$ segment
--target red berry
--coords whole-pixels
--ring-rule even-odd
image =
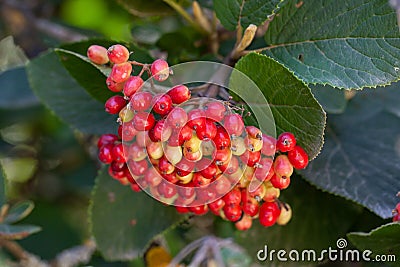
[[[130,76],[125,83],[123,88],[123,92],[125,96],[130,97],[136,93],[141,87],[143,85],[143,81],[141,77],[137,76]]]
[[[124,142],[128,142],[132,141],[135,136],[136,136],[137,132],[133,124],[133,120],[128,122],[122,124],[124,125],[120,125],[121,131],[120,129],[120,133],[119,133],[121,138]]]
[[[125,62],[129,59],[129,51],[125,46],[118,44],[117,44],[108,48],[107,54],[109,59],[112,63],[117,64]]]
[[[161,174],[163,178],[167,181],[172,184],[176,184],[180,181],[178,177],[176,175],[175,171],[169,174]]]
[[[206,203],[210,201],[210,200],[214,200],[216,198],[217,194],[212,186],[207,186],[206,188],[202,188],[196,191],[196,200]]]
[[[240,205],[236,204],[227,204],[226,202],[224,208],[223,206],[223,211],[226,218],[231,221],[234,222],[236,222],[240,220],[242,216],[242,209]]]
[[[151,93],[147,92],[136,92],[132,97],[130,103],[133,110],[138,111],[145,111],[151,106],[151,102],[153,97]]]
[[[394,215],[392,219],[393,222],[397,222],[400,221],[400,213],[398,213]]]
[[[199,173],[194,173],[192,180],[192,183],[194,187],[202,187],[210,184],[211,180],[206,178]]]
[[[192,198],[195,194],[195,188],[192,187],[190,183],[187,185],[183,186],[179,186],[177,190],[178,190],[178,193],[182,198],[187,199]]]
[[[196,129],[196,133],[199,139],[202,140],[208,140],[212,139],[216,136],[217,132],[217,128],[213,121],[207,119],[205,123],[202,127],[197,127]]]
[[[115,144],[112,150],[112,154],[113,160],[120,163],[124,163],[126,160],[124,152],[124,148],[122,143]]]
[[[110,166],[112,170],[116,172],[125,171],[127,166],[125,162],[120,162],[114,161],[112,162],[111,162]]]
[[[148,163],[146,159],[139,161],[134,161],[132,160],[128,161],[129,170],[133,174],[131,175],[140,176],[144,175],[148,168]]]
[[[173,184],[166,182],[161,182],[158,186],[157,188],[159,193],[165,197],[166,198],[171,198],[177,194],[177,191],[176,186],[173,185]]]
[[[228,148],[224,148],[226,149],[219,150],[215,150],[213,151],[213,155],[212,157],[215,163],[219,166],[219,165],[223,165],[228,164],[231,158],[232,154],[231,150]]]
[[[242,195],[240,189],[236,187],[229,192],[225,195],[223,197],[224,202],[228,205],[229,205],[233,204],[238,205],[241,203],[241,199]]]
[[[238,170],[239,166],[239,162],[236,156],[232,156],[229,161],[229,162],[222,165],[218,165],[219,169],[225,174],[230,175],[234,173]]]
[[[242,133],[244,129],[244,122],[242,117],[238,114],[228,114],[230,115],[226,115],[224,119],[224,124],[223,124],[227,132],[231,135],[240,136]]]
[[[175,208],[178,213],[183,214],[190,212],[189,208],[184,206],[181,206],[179,202],[177,201],[179,200],[178,198],[176,202],[175,200],[174,206],[175,204]]]
[[[191,139],[193,135],[192,129],[187,125],[185,125],[185,126],[179,129],[178,139],[179,143],[180,144],[182,144],[186,141],[191,140]]]
[[[155,119],[153,114],[145,112],[139,112],[135,114],[133,120],[133,124],[136,130],[141,131],[147,131],[151,129],[154,125],[155,123]]]
[[[297,169],[304,169],[308,164],[309,159],[307,154],[301,146],[296,145],[293,149],[288,152],[288,158],[293,167]]]
[[[164,121],[166,120],[161,120],[157,121],[154,127],[149,131],[149,135],[150,139],[154,142],[157,142],[162,141],[162,142],[166,141],[171,137],[172,131],[171,127]]]
[[[211,179],[216,177],[218,170],[218,168],[216,164],[209,159],[207,158],[203,158],[196,164],[196,168],[199,170],[200,170],[201,175],[208,179]]]
[[[155,168],[151,167],[149,168],[148,168],[144,175],[144,178],[147,183],[148,184],[154,187],[158,186],[162,181],[163,179],[162,177]]]
[[[140,161],[146,158],[147,155],[146,150],[144,147],[138,146],[140,145],[136,142],[135,142],[131,144],[130,144],[127,149],[127,158],[136,161]]]
[[[176,104],[180,104],[190,99],[191,95],[191,94],[188,88],[184,85],[177,85],[168,91],[167,93],[171,98],[173,103]]]
[[[103,144],[105,145],[101,146],[99,150],[98,157],[100,161],[106,164],[110,164],[113,161],[112,150],[114,146],[113,144],[109,143],[107,144]]]
[[[202,127],[205,125],[206,121],[206,116],[204,111],[200,109],[192,109],[188,114],[188,123],[187,121],[188,126],[195,130],[198,127]]]
[[[107,55],[107,49],[104,47],[97,45],[92,45],[88,48],[87,52],[87,56],[93,63],[101,65],[109,62],[109,59]]]
[[[246,215],[247,214],[252,217],[257,215],[259,211],[259,207],[258,202],[253,202],[247,201],[242,204],[243,211]]]
[[[220,211],[221,211],[225,204],[225,203],[221,198],[209,203],[208,202],[208,206],[211,212],[218,216],[220,215]]]
[[[160,95],[156,95],[153,99],[153,101],[154,103],[152,108],[154,112],[163,116],[166,115],[172,110],[173,106],[172,101],[170,96],[166,94],[162,94]]]
[[[195,206],[189,207],[189,210],[195,214],[201,216],[199,215],[203,215],[207,213],[208,211],[208,206],[205,204],[200,204]]]
[[[252,152],[250,151],[246,151],[245,153],[240,156],[240,160],[241,159],[243,163],[247,164],[247,166],[252,167],[254,167],[260,160],[261,156],[261,152],[259,151]]]
[[[125,63],[115,64],[112,68],[110,75],[110,77],[114,82],[119,83],[125,82],[130,76],[130,75],[132,71],[132,66],[130,63],[126,62]]]
[[[125,83],[125,82],[118,83],[112,80],[111,76],[108,76],[106,80],[106,84],[109,90],[113,92],[121,92],[123,90]]]
[[[154,79],[161,82],[166,80],[169,76],[169,68],[168,63],[164,60],[160,59],[156,59],[152,64],[150,69]]]
[[[398,213],[400,213],[400,203],[398,203],[395,208],[395,211]]]
[[[276,150],[276,139],[268,135],[263,134],[262,137],[263,144],[262,146],[261,153],[266,156],[272,156],[275,154]]]
[[[229,179],[225,176],[221,175],[215,180],[214,184],[213,184],[218,195],[222,195],[226,194],[231,187],[231,183]]]
[[[175,169],[174,165],[170,162],[168,160],[164,155],[162,158],[160,158],[158,165],[159,171],[160,169],[161,174],[167,174],[172,173]]]
[[[261,205],[259,213],[259,220],[262,225],[266,227],[268,227],[274,225],[278,218],[281,212],[279,207],[277,203],[275,202],[265,202]]]
[[[126,166],[127,165],[123,164],[124,169],[123,167],[121,170],[115,170],[113,169],[113,165],[112,162],[108,169],[108,171],[109,175],[115,179],[119,180],[125,178],[126,172],[124,168],[126,168]]]
[[[138,131],[136,137],[136,142],[139,146],[144,147],[146,147],[151,141],[148,134],[148,131]]]
[[[222,126],[218,125],[217,127],[217,131],[215,136],[213,139],[215,145],[217,149],[223,149],[230,146],[230,137],[227,131]]]
[[[126,106],[127,102],[123,97],[119,95],[116,95],[111,97],[106,101],[105,106],[105,111],[108,113],[113,114],[117,114]]]
[[[100,148],[104,145],[109,144],[114,144],[117,140],[118,142],[118,136],[117,136],[114,134],[104,134],[102,135],[101,135],[97,143],[97,147]]]
[[[182,158],[182,160],[176,164],[177,172],[178,175],[183,177],[184,176],[188,175],[191,171],[192,172],[195,166],[195,163],[188,160],[184,158]]]
[[[285,189],[290,185],[291,179],[290,177],[283,177],[276,174],[274,174],[270,180],[270,181],[273,186],[274,187],[281,190]]]
[[[296,141],[295,137],[292,133],[288,132],[283,132],[285,133],[280,134],[277,140],[276,145],[277,150],[278,150],[281,152],[287,152],[291,150],[295,147],[296,143]]]
[[[205,109],[205,113],[208,119],[218,122],[222,121],[225,115],[226,109],[223,103],[219,101],[214,101],[207,104],[206,103]]]
[[[167,118],[167,121],[169,125],[171,125],[172,128],[179,128],[183,127],[186,123],[188,119],[188,118],[187,114],[185,110],[179,107],[174,107],[170,112]]]

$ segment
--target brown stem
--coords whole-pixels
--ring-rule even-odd
[[[28,254],[17,242],[9,240],[4,239],[0,239],[0,247],[2,247],[4,248],[17,259],[20,260],[25,260],[28,258]]]

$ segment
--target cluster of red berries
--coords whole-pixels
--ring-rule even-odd
[[[308,155],[296,142],[295,136],[288,132],[281,133],[277,139],[263,133],[256,126],[245,126],[242,115],[235,113],[235,107],[226,102],[214,99],[192,98],[190,90],[184,85],[178,85],[161,94],[156,94],[143,90],[143,81],[140,76],[147,70],[151,77],[158,81],[165,81],[170,73],[168,65],[164,60],[158,59],[150,65],[129,61],[129,51],[121,45],[114,45],[108,49],[98,46],[91,46],[88,50],[88,59],[97,64],[105,64],[111,62],[112,69],[107,81],[108,88],[115,92],[120,92],[106,101],[105,108],[108,113],[119,114],[119,123],[118,136],[113,134],[105,134],[100,137],[98,144],[100,161],[109,165],[109,174],[123,184],[129,184],[134,191],[144,190],[160,201],[175,206],[178,212],[202,215],[209,211],[227,220],[232,221],[239,230],[245,230],[251,227],[253,219],[258,218],[262,225],[271,226],[276,223],[283,225],[289,221],[292,213],[289,205],[278,200],[281,191],[289,186],[293,168],[302,169],[308,165]],[[132,63],[143,67],[138,76],[131,76]]]

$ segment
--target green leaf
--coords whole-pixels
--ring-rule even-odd
[[[75,78],[78,83],[93,97],[102,103],[106,102],[109,98],[115,94],[107,88],[106,83],[106,74],[110,73],[110,68],[105,66],[101,66],[91,63],[89,59],[77,53],[71,51],[60,49],[55,49],[55,51],[59,57],[61,62],[68,71],[73,78]]]
[[[172,227],[185,218],[177,213],[173,207],[167,207],[153,199],[144,192],[137,193],[132,191],[129,186],[124,186],[108,175],[104,167],[98,177],[92,197],[92,203],[90,209],[90,217],[92,232],[97,244],[98,248],[105,258],[109,260],[131,260],[141,255],[148,244],[155,236]]]
[[[38,100],[31,90],[28,81],[25,67],[17,67],[19,68],[10,69],[1,73],[0,74],[0,86],[1,90],[0,97],[0,109],[12,109],[25,108],[35,106],[39,103]]]
[[[275,13],[278,9],[278,4],[283,0],[214,0],[213,2],[215,11],[218,18],[225,28],[229,30],[235,30],[239,23],[244,29],[251,24],[260,25],[264,22]]]
[[[286,131],[294,133],[300,145],[304,147],[312,160],[319,152],[323,144],[323,133],[325,125],[325,114],[321,107],[311,93],[309,88],[295,77],[284,67],[275,61],[263,55],[253,53],[244,57],[236,64],[235,68],[245,74],[255,82],[266,98],[273,114],[278,133]],[[244,94],[252,94],[248,88],[248,85],[239,79],[232,78],[229,86]],[[264,107],[257,103],[245,103],[251,108],[262,108],[267,109],[267,106]]]
[[[347,234],[348,239],[360,250],[368,250],[372,251],[374,256],[379,255],[387,255],[385,256],[394,255],[396,258],[391,262],[389,259],[386,263],[394,266],[398,266],[398,259],[400,259],[400,223],[388,223],[390,224],[383,225],[375,229],[368,233],[355,232]],[[372,260],[373,258],[371,255],[370,257]]]
[[[306,1],[289,1],[282,7],[269,25],[265,38],[266,42],[269,46],[265,52],[295,72],[298,77],[308,83],[320,83],[342,88],[353,89],[359,89],[365,87],[374,87],[380,85],[386,85],[400,78],[400,35],[396,20],[396,13],[389,5],[387,0],[345,0],[341,1],[331,0],[310,0]]]
[[[316,84],[318,85],[311,85],[309,86],[314,96],[324,109],[327,113],[338,114],[343,113],[346,107],[347,103],[344,90],[339,89],[326,85]]]
[[[104,112],[104,108],[103,104],[93,99],[69,74],[65,69],[54,51],[51,51],[31,61],[27,67],[29,81],[34,92],[43,103],[65,122],[85,133],[99,134],[115,132],[115,118]]]
[[[38,226],[30,225],[16,225],[0,224],[0,238],[15,240],[17,240],[25,238],[30,235],[38,232],[42,229]]]
[[[0,72],[13,68],[25,65],[28,61],[28,59],[25,54],[21,48],[15,45],[14,40],[12,36],[7,36],[9,37],[6,37],[0,41]]]
[[[345,237],[345,235],[357,219],[362,210],[361,208],[342,198],[331,195],[321,191],[310,185],[298,176],[292,176],[292,183],[288,189],[283,190],[279,199],[289,204],[292,208],[293,213],[291,221],[287,225],[283,226],[276,225],[266,228],[262,226],[257,219],[253,221],[253,225],[249,230],[244,232],[236,231],[235,238],[239,245],[246,249],[256,262],[266,266],[300,266],[312,264],[312,262],[278,262],[275,253],[273,264],[268,259],[264,262],[258,261],[256,257],[258,251],[263,249],[266,244],[268,251],[275,250],[284,249],[288,252],[293,249],[300,251],[307,249],[312,249],[318,252],[329,247],[335,248],[337,239]]]
[[[174,13],[173,9],[162,0],[154,0],[150,1],[142,0],[117,0],[117,2],[133,15],[142,17],[149,16],[168,15]]]
[[[8,212],[7,216],[5,217],[3,222],[6,224],[11,224],[19,221],[23,219],[30,214],[34,207],[34,203],[31,201],[25,201],[11,207],[11,208]]]
[[[399,145],[400,119],[400,107],[398,103],[400,96],[400,81],[388,87],[358,92],[348,103],[346,110],[342,115],[329,115],[324,147],[321,153],[302,173],[307,180],[324,190],[344,197],[361,204],[383,218],[391,217],[391,211],[398,201],[395,194],[399,191],[400,185],[399,175],[400,169],[400,149]]]

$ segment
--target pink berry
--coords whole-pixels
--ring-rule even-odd
[[[130,97],[136,93],[141,87],[143,85],[143,81],[141,77],[137,76],[130,76],[125,83],[123,88],[123,92],[125,96]]]
[[[133,124],[136,130],[141,131],[147,131],[151,129],[154,125],[155,123],[155,119],[153,115],[153,114],[145,112],[139,112],[135,114],[133,120]]]
[[[131,98],[131,99],[130,103],[133,110],[138,111],[144,111],[148,109],[151,105],[151,102],[153,97],[151,93],[149,92],[136,92]]]
[[[169,125],[173,128],[179,128],[183,127],[186,123],[188,119],[188,118],[187,114],[185,110],[179,107],[174,107],[170,112],[167,118],[167,121]]]
[[[276,139],[268,135],[264,134],[263,133],[262,138],[263,143],[262,146],[261,153],[266,156],[272,156],[275,154],[276,150]]]
[[[129,51],[125,46],[118,44],[117,44],[108,48],[107,54],[109,59],[112,63],[117,64],[126,62],[129,58]]]
[[[223,103],[219,101],[214,101],[207,104],[206,103],[205,109],[205,113],[208,119],[218,122],[222,121],[225,115],[226,109]]]
[[[125,99],[121,96],[120,95],[116,95],[111,97],[106,101],[105,106],[105,111],[111,114],[118,114],[126,105],[127,104]]]
[[[171,98],[173,103],[176,104],[180,104],[190,99],[191,95],[191,94],[188,88],[184,85],[178,85],[169,90],[167,93]]]
[[[105,64],[109,62],[109,59],[107,55],[107,49],[104,47],[97,45],[92,45],[88,48],[87,52],[87,56],[93,63],[101,65]]]
[[[242,133],[244,129],[244,122],[242,118],[239,114],[228,114],[230,115],[226,115],[224,119],[224,124],[223,124],[226,129],[227,132],[231,135],[240,136]]]
[[[156,80],[161,82],[166,80],[169,76],[169,67],[168,63],[164,60],[160,59],[158,59],[154,61],[151,66],[151,72],[155,80]]]
[[[119,83],[125,82],[130,76],[130,75],[132,71],[132,66],[130,63],[126,62],[123,63],[115,64],[112,69],[110,75],[110,77],[114,82]]]
[[[111,76],[108,76],[106,80],[106,84],[109,90],[113,92],[121,92],[123,90],[125,82],[118,83],[112,80]]]

